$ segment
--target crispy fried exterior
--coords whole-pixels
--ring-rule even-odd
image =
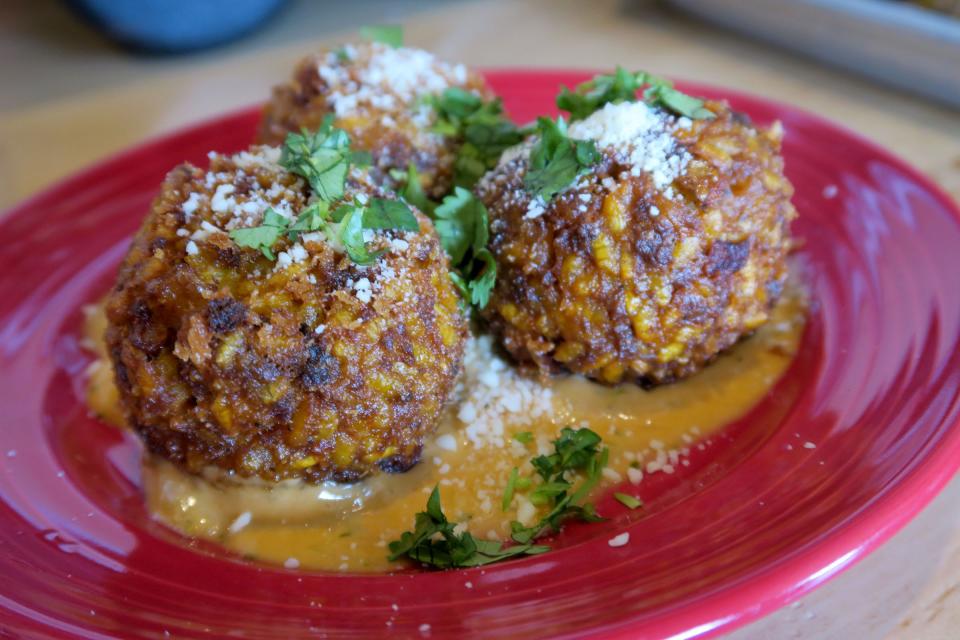
[[[433,430],[458,374],[467,327],[449,278],[447,261],[428,219],[418,213],[419,233],[381,232],[369,245],[389,248],[376,265],[362,269],[323,240],[304,242],[309,257],[285,268],[262,257],[258,251],[239,247],[223,232],[212,232],[188,250],[183,230],[195,232],[204,220],[223,229],[225,217],[211,210],[214,190],[202,171],[185,164],[170,173],[132,245],[107,303],[108,325],[106,339],[127,420],[151,451],[196,474],[208,466],[270,481],[288,479],[352,481],[379,470],[402,472],[418,462],[424,436]],[[305,205],[308,190],[298,178],[252,165],[239,170],[232,158],[213,158],[210,170],[219,183],[233,184],[238,205],[250,193],[266,194],[274,206],[282,199],[296,210]],[[199,206],[188,217],[183,204],[192,193],[202,194]],[[373,297],[365,302],[357,284],[366,277]],[[377,191],[351,181],[347,193]]]
[[[783,175],[779,125],[763,131],[719,102],[707,103],[718,118],[695,121],[689,129],[679,129],[674,135],[692,156],[685,173],[672,184],[678,195],[673,201],[656,191],[648,175],[633,176],[607,152],[594,174],[555,198],[540,217],[525,217],[530,196],[522,193],[526,162],[522,156],[502,165],[480,183],[479,192],[491,214],[491,247],[498,265],[498,281],[485,315],[507,349],[519,362],[533,363],[543,371],[569,370],[608,384],[631,380],[647,384],[665,383],[693,374],[724,349],[765,322],[786,278],[786,257],[790,248],[789,223],[797,214],[790,202],[792,187]]]
[[[302,59],[296,66],[291,81],[274,87],[272,98],[265,106],[256,141],[265,144],[280,144],[289,132],[318,129],[327,114],[336,114],[334,125],[346,131],[350,136],[352,148],[370,151],[373,157],[372,177],[378,184],[391,188],[398,186],[389,171],[398,170],[405,173],[410,162],[416,166],[424,189],[428,195],[438,199],[450,191],[459,141],[455,138],[434,133],[430,130],[435,121],[435,112],[417,98],[392,94],[387,83],[373,88],[361,78],[362,72],[370,67],[372,56],[381,55],[386,46],[374,43],[352,47],[353,58],[346,58],[333,51],[322,52]],[[433,71],[450,85],[475,92],[487,99],[493,98],[482,77],[472,72],[464,72],[463,76],[451,73],[449,65],[438,62]],[[347,109],[336,110],[333,102],[344,90],[362,98]],[[417,92],[439,93],[419,86]],[[364,92],[370,94],[370,100],[363,100]],[[341,84],[331,88],[332,80]]]

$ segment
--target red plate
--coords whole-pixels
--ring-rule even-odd
[[[293,571],[248,563],[211,546],[192,543],[148,519],[137,485],[137,447],[130,437],[88,418],[81,398],[82,372],[88,360],[78,346],[82,305],[95,300],[110,286],[114,270],[167,170],[185,159],[202,165],[207,150],[238,151],[251,140],[258,112],[251,108],[154,141],[92,168],[13,209],[0,224],[0,485],[0,628],[21,637],[194,636],[294,637],[321,631],[333,636],[532,637],[587,634],[597,637],[705,636],[735,627],[798,597],[857,561],[905,524],[952,477],[960,463],[960,306],[956,282],[960,267],[960,214],[936,187],[897,158],[842,129],[785,105],[708,88],[688,87],[692,92],[724,97],[760,122],[784,121],[787,173],[795,185],[801,257],[814,303],[798,357],[781,382],[755,410],[735,424],[681,476],[652,476],[641,485],[650,513],[624,515],[603,524],[570,528],[553,553],[477,570],[393,575],[339,575]],[[500,71],[487,76],[521,122],[551,107],[558,84],[582,81],[583,73]],[[630,544],[615,549],[606,542],[620,531],[630,531]],[[815,442],[815,449],[786,445]]]

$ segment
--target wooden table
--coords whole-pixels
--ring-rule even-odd
[[[960,114],[953,111],[705,26],[646,2],[525,0],[521,2],[425,1],[328,3],[295,2],[257,35],[224,48],[191,56],[158,59],[125,55],[74,23],[58,4],[10,0],[0,8],[0,79],[0,207],[6,207],[92,162],[125,147],[193,121],[263,100],[272,84],[285,77],[297,57],[316,46],[342,40],[358,25],[394,21],[406,23],[407,42],[430,49],[443,57],[481,67],[522,66],[605,68],[617,63],[672,76],[754,92],[818,112],[886,146],[927,173],[956,198],[960,198]],[[729,635],[736,639],[800,638],[957,638],[960,630],[960,480],[955,480],[916,520],[856,567],[794,604]]]

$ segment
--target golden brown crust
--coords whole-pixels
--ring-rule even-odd
[[[693,122],[689,128],[676,128],[675,138],[692,156],[684,174],[672,183],[678,195],[673,201],[655,189],[648,174],[633,175],[608,151],[594,173],[557,197],[538,218],[527,215],[530,197],[522,192],[527,160],[522,156],[503,164],[481,182],[479,192],[491,215],[491,247],[498,264],[498,279],[486,316],[509,352],[520,362],[533,363],[545,372],[563,368],[609,384],[631,379],[658,384],[691,375],[724,349],[764,322],[784,283],[789,242],[788,227],[796,212],[789,201],[793,189],[783,175],[778,124],[769,132],[747,125],[722,103],[709,102],[718,118]]]
[[[209,174],[185,164],[171,172],[130,249],[106,306],[109,323],[106,338],[126,416],[150,450],[195,473],[210,465],[245,476],[274,480],[292,478],[351,481],[378,470],[403,471],[417,462],[424,436],[432,431],[458,373],[467,328],[448,274],[447,261],[428,219],[417,212],[421,232],[379,232],[370,245],[389,249],[372,267],[362,268],[324,241],[302,241],[308,256],[283,268],[254,251],[237,247],[224,231],[203,234],[203,221],[224,229],[229,214],[212,211],[218,185],[232,185],[236,205],[262,198],[274,206],[287,201],[295,210],[304,205],[308,192],[301,180],[284,172],[220,156],[212,158]],[[358,192],[384,195],[356,180],[349,181],[347,195]],[[192,193],[199,204],[190,216],[183,210]],[[275,250],[293,250],[285,238]]]
[[[323,52],[304,58],[297,64],[291,80],[274,88],[271,100],[266,104],[256,140],[264,144],[281,144],[287,133],[318,129],[327,114],[336,114],[334,125],[349,134],[353,148],[370,151],[373,156],[372,177],[378,184],[392,188],[397,186],[390,174],[391,170],[405,171],[411,162],[415,165],[427,194],[439,199],[451,189],[455,160],[460,141],[430,131],[436,119],[432,108],[421,101],[423,96],[442,92],[439,88],[415,87],[415,95],[391,93],[389,83],[372,86],[361,74],[370,67],[372,57],[392,51],[384,45],[373,43],[351,47],[352,58],[344,58],[334,51]],[[429,75],[435,82],[472,91],[488,99],[493,97],[480,76],[463,68],[436,61]],[[334,102],[345,90],[358,99],[337,111]],[[365,90],[373,101],[364,101]]]

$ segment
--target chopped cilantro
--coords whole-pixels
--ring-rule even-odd
[[[371,152],[367,150],[352,150],[349,157],[350,164],[360,167],[366,167],[371,165],[373,161],[373,157]]]
[[[539,554],[548,551],[549,547],[529,543],[519,544],[504,548],[501,542],[477,539],[468,532],[456,533],[454,524],[448,521],[441,507],[439,488],[435,486],[428,500],[426,511],[416,514],[414,530],[402,533],[400,539],[389,543],[389,560],[394,561],[404,557],[437,568],[471,567],[480,566],[519,556]]]
[[[402,198],[428,215],[432,215],[438,204],[429,199],[423,189],[420,177],[414,164],[411,162],[408,166],[403,187],[399,193]],[[403,179],[400,175],[396,179]]]
[[[395,48],[403,46],[404,40],[403,28],[398,25],[372,25],[359,28],[360,34],[363,39],[372,42],[382,43]]]
[[[290,225],[287,230],[290,241],[294,241],[300,233],[307,233],[326,228],[326,222],[329,210],[329,204],[319,201],[312,204],[302,211],[297,218],[294,224]]]
[[[704,107],[704,101],[674,89],[671,82],[643,71],[629,72],[618,65],[613,74],[596,76],[592,79],[579,85],[572,91],[564,86],[555,103],[562,110],[569,112],[571,121],[579,120],[585,118],[608,103],[633,102],[637,100],[637,94],[644,86],[643,97],[645,102],[651,106],[661,107],[673,113],[695,119],[707,119],[715,117],[714,113]]]
[[[367,206],[363,215],[363,229],[396,229],[408,231],[419,231],[419,224],[411,209],[403,201],[380,198],[372,198]]]
[[[354,202],[342,202],[331,212],[331,205],[344,197],[347,173],[351,164],[370,164],[370,153],[365,151],[352,151],[349,146],[349,138],[345,132],[332,126],[332,117],[327,116],[319,130],[314,133],[304,130],[300,134],[288,133],[282,148],[280,164],[289,171],[306,179],[317,200],[300,212],[293,223],[269,207],[258,227],[231,230],[230,236],[239,246],[259,249],[269,260],[275,260],[271,247],[285,234],[292,243],[302,234],[322,230],[329,236],[333,233],[328,223],[332,222],[340,225],[336,232],[348,255],[356,264],[366,265],[372,263],[382,252],[371,253],[366,247],[363,231],[367,229],[393,229],[407,231],[419,231],[419,223],[410,208],[403,201],[372,197],[367,203]]]
[[[528,444],[533,441],[533,436],[532,432],[524,431],[525,432],[520,432],[514,435],[513,439],[522,444]]]
[[[443,246],[458,272],[450,274],[454,283],[469,302],[482,309],[486,306],[496,278],[496,265],[493,255],[487,248],[489,233],[488,213],[483,203],[464,187],[456,187],[454,193],[445,197],[442,203],[435,208],[432,214],[434,224]]]
[[[345,131],[332,127],[332,116],[328,115],[319,129],[314,134],[304,129],[300,134],[292,133],[288,134],[282,147],[280,164],[289,171],[306,179],[317,197],[328,203],[343,197],[346,178],[352,157],[349,147],[349,138]]]
[[[576,429],[564,428],[558,439],[554,441],[554,453],[533,458],[531,463],[544,482],[534,487],[530,495],[531,502],[538,505],[552,505],[550,512],[535,525],[528,527],[517,521],[511,522],[512,540],[522,544],[528,544],[547,530],[558,531],[564,521],[575,518],[590,522],[603,520],[596,513],[592,504],[582,502],[600,479],[602,469],[606,466],[609,453],[608,449],[599,449],[600,436],[586,428]],[[576,490],[568,478],[568,472],[583,472],[585,479]]]
[[[644,98],[649,104],[662,107],[674,113],[693,119],[711,119],[717,116],[704,106],[704,100],[682,93],[668,84],[653,85],[644,92]]]
[[[512,502],[518,479],[518,468],[513,466],[509,478],[502,500],[502,510],[507,511]]]
[[[487,170],[495,166],[503,150],[522,141],[525,133],[504,117],[501,99],[485,101],[478,95],[458,87],[450,87],[439,95],[428,98],[437,114],[437,121],[433,128],[435,133],[460,139],[461,143],[455,163],[455,182],[456,186],[472,187]]]
[[[614,492],[614,498],[628,508],[632,510],[642,507],[643,505],[642,501],[631,495],[618,492]]]
[[[270,207],[265,212],[260,226],[250,228],[234,229],[228,234],[238,246],[251,248],[259,250],[270,261],[275,259],[271,249],[287,228],[288,220]]]
[[[570,139],[567,135],[567,127],[562,117],[555,120],[540,116],[537,121],[537,128],[540,138],[530,153],[530,166],[524,180],[526,189],[547,203],[558,193],[569,186],[582,172],[599,161],[601,156],[594,141]]]
[[[486,307],[496,280],[497,269],[495,260],[492,253],[488,249],[484,248],[475,254],[471,279],[467,281],[467,287],[471,304],[481,309]]]
[[[372,253],[367,249],[363,234],[364,228],[365,208],[355,204],[341,206],[335,213],[341,215],[339,233],[339,238],[351,260],[358,265],[368,265],[374,262],[383,252],[376,252]]]
[[[469,190],[456,186],[454,193],[447,196],[435,210],[433,214],[437,231],[444,249],[449,253],[454,264],[458,265],[463,262],[469,250],[476,247],[481,248],[485,247],[488,233],[486,208]]]
[[[591,504],[582,502],[598,481],[609,454],[608,449],[599,449],[600,437],[589,429],[564,428],[554,444],[554,453],[531,460],[543,482],[535,487],[530,496],[539,495],[552,507],[547,516],[529,528],[516,521],[511,522],[513,546],[504,548],[501,543],[476,539],[468,532],[456,533],[454,524],[448,521],[441,508],[439,488],[435,487],[428,500],[426,511],[416,514],[414,530],[402,533],[400,539],[389,543],[390,561],[405,557],[438,568],[468,567],[485,565],[518,556],[539,554],[549,550],[549,546],[532,544],[534,540],[547,530],[558,531],[565,521],[576,518],[589,522],[602,521]],[[521,478],[515,466],[511,471],[501,504],[504,511],[508,509],[517,490],[528,489],[531,484],[529,478]],[[579,471],[586,476],[577,489],[564,477]]]

